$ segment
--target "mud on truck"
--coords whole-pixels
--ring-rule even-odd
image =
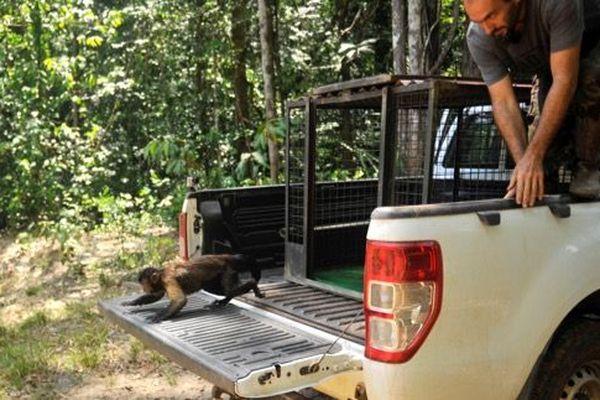
[[[479,81],[382,75],[320,87],[287,105],[286,180],[284,185],[244,188],[200,190],[191,184],[179,218],[180,254],[184,259],[194,254],[241,253],[254,257],[264,271],[260,287],[266,297],[240,296],[221,309],[204,310],[216,297],[204,292],[194,293],[178,316],[152,325],[145,320],[167,301],[132,309],[120,306],[129,296],[99,303],[105,316],[152,348],[215,384],[215,397],[224,392],[236,398],[301,398],[299,391],[306,387],[337,399],[375,400],[398,399],[600,399],[600,202],[581,201],[564,194],[570,180],[570,165],[561,165],[549,174],[549,194],[526,210],[503,198],[513,165],[493,122],[487,88]],[[526,108],[530,89],[525,85],[514,85],[519,101]]]

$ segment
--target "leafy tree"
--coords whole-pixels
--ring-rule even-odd
[[[267,140],[277,143],[281,154],[285,137],[284,118],[273,113],[264,122],[265,75],[262,69],[258,2],[244,0],[240,2],[169,0],[0,0],[0,228],[29,229],[69,224],[89,227],[112,218],[115,209],[131,215],[142,211],[172,221],[184,192],[183,177],[194,174],[203,188],[271,183],[284,177],[282,167],[271,174]],[[286,101],[304,95],[310,88],[337,81],[392,72],[391,25],[391,2],[387,0],[307,0],[264,1],[273,11],[273,110],[283,110]],[[432,35],[449,36],[457,25],[449,55],[439,63],[441,71],[457,74],[463,51],[464,24],[456,24],[455,0],[430,0],[425,10],[439,10],[439,21]],[[331,170],[320,171],[335,176],[350,159],[360,160],[361,168],[355,173],[372,175],[373,159],[360,150],[366,138],[354,134],[350,126],[339,126],[345,148],[336,153],[334,140],[325,151]],[[427,42],[427,30],[421,32],[423,43]],[[431,39],[442,50],[445,43]]]

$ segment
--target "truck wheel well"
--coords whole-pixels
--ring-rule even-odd
[[[581,318],[594,319],[600,319],[600,290],[597,290],[578,303],[567,315],[562,321],[552,336],[547,346],[550,346],[561,334],[563,332],[572,325],[573,321]]]
[[[600,320],[600,290],[598,290],[589,295],[577,304],[567,315],[562,321],[552,336],[545,350],[542,354],[543,355],[549,346],[567,329],[572,325],[574,321],[582,318],[587,319]]]
[[[548,342],[548,343],[538,358],[517,400],[525,400],[530,398],[531,390],[541,361],[551,345],[560,337],[562,333],[570,327],[576,321],[582,318],[587,319],[600,320],[600,290],[597,290],[578,303],[565,317],[559,325]]]
[[[569,314],[565,319],[561,325],[563,325],[565,321],[569,319],[569,317],[581,317],[595,319],[600,319],[600,290],[593,293],[580,302]]]

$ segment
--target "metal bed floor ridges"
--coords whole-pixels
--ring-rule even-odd
[[[185,307],[175,318],[154,324],[147,324],[146,319],[167,305],[166,299],[151,305],[134,308],[120,306],[124,298],[102,302],[101,307],[109,313],[121,316],[120,325],[126,330],[137,327],[149,332],[160,341],[167,340],[170,347],[187,348],[184,352],[192,351],[202,358],[208,359],[217,364],[212,367],[224,371],[236,371],[235,375],[242,377],[248,374],[252,369],[271,366],[273,362],[282,363],[295,360],[300,356],[310,356],[324,353],[330,346],[331,342],[304,333],[293,328],[231,305],[216,309],[205,309],[215,298],[201,292],[189,296]],[[341,348],[337,345],[329,351],[334,353]]]
[[[281,281],[259,285],[265,297],[261,299],[250,293],[240,297],[238,299],[249,304],[271,311],[279,313],[285,316],[305,323],[333,334],[340,334],[346,329],[344,338],[360,344],[364,344],[365,328],[364,316],[358,312],[364,307],[361,301],[345,297],[319,289],[300,285],[290,282]]]

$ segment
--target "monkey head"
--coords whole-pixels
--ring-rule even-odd
[[[138,281],[142,287],[145,293],[155,293],[164,290],[161,277],[161,271],[153,267],[149,267],[144,269],[140,272],[138,277]]]

